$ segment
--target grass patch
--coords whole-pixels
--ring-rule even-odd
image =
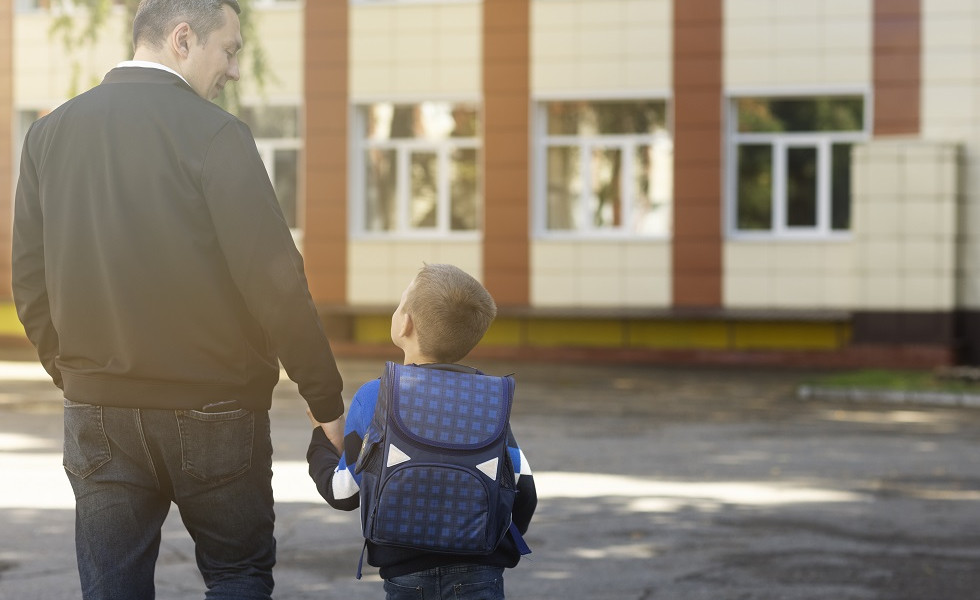
[[[830,373],[814,377],[805,383],[812,386],[835,388],[852,388],[897,391],[947,392],[952,393],[980,393],[980,382],[969,378],[964,374],[957,375],[955,370],[948,373],[942,372],[903,370],[881,370],[870,369]]]

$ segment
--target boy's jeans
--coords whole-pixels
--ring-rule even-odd
[[[504,600],[503,568],[479,565],[454,565],[435,568],[385,580],[384,585],[387,600]]]
[[[154,571],[161,538],[161,527],[173,501],[177,505],[184,524],[195,543],[196,562],[208,588],[206,599],[270,599],[273,587],[272,569],[275,562],[274,518],[271,482],[271,441],[268,411],[236,410],[217,414],[186,410],[153,410],[94,406],[65,400],[64,465],[76,497],[76,551],[83,596],[87,600],[154,599]]]

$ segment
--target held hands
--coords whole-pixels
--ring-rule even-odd
[[[329,441],[333,444],[337,451],[342,453],[344,448],[343,439],[344,441],[344,430],[345,422],[343,416],[328,423],[321,423],[316,420],[309,408],[306,409],[307,415],[313,427],[320,427],[323,431]]]

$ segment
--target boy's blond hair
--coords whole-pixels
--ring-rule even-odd
[[[420,270],[408,292],[404,309],[411,317],[416,331],[421,352],[427,356],[443,363],[455,363],[467,355],[483,337],[496,315],[497,307],[489,292],[474,278],[456,266],[445,264],[425,264]]]

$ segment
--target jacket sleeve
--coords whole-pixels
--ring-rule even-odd
[[[289,377],[298,384],[299,392],[307,402],[315,418],[321,422],[330,422],[343,415],[342,380],[309,290],[302,259],[295,245],[251,133],[246,125],[235,119],[229,122],[215,137],[204,161],[202,176],[202,185],[217,237],[231,274],[250,311],[265,331]]]
[[[29,339],[36,349],[41,363],[56,385],[63,389],[62,376],[55,362],[59,352],[59,337],[53,323],[49,305],[45,271],[44,234],[43,214],[40,199],[37,169],[30,145],[32,126],[25,141],[22,154],[20,172],[15,197],[15,212],[12,236],[12,290],[18,316]]]
[[[335,509],[350,511],[359,509],[359,486],[353,475],[353,464],[357,463],[355,457],[350,465],[346,459],[346,452],[340,453],[327,438],[322,429],[318,427],[314,429],[307,455],[309,473],[315,484],[320,495]],[[345,437],[345,449],[353,446],[360,447],[360,437],[355,433],[347,433]]]
[[[531,468],[523,452],[520,448],[511,430],[509,434],[508,448],[515,470],[517,481],[517,492],[512,512],[513,522],[522,534],[527,532],[531,519],[535,511],[537,502],[536,489]]]
[[[307,454],[309,473],[322,497],[334,508],[351,511],[360,507],[359,491],[360,477],[353,472],[360,452],[363,437],[372,417],[378,391],[378,381],[372,381],[360,387],[353,398],[348,416],[345,423],[344,448],[342,452],[333,446],[319,426],[314,430]]]

